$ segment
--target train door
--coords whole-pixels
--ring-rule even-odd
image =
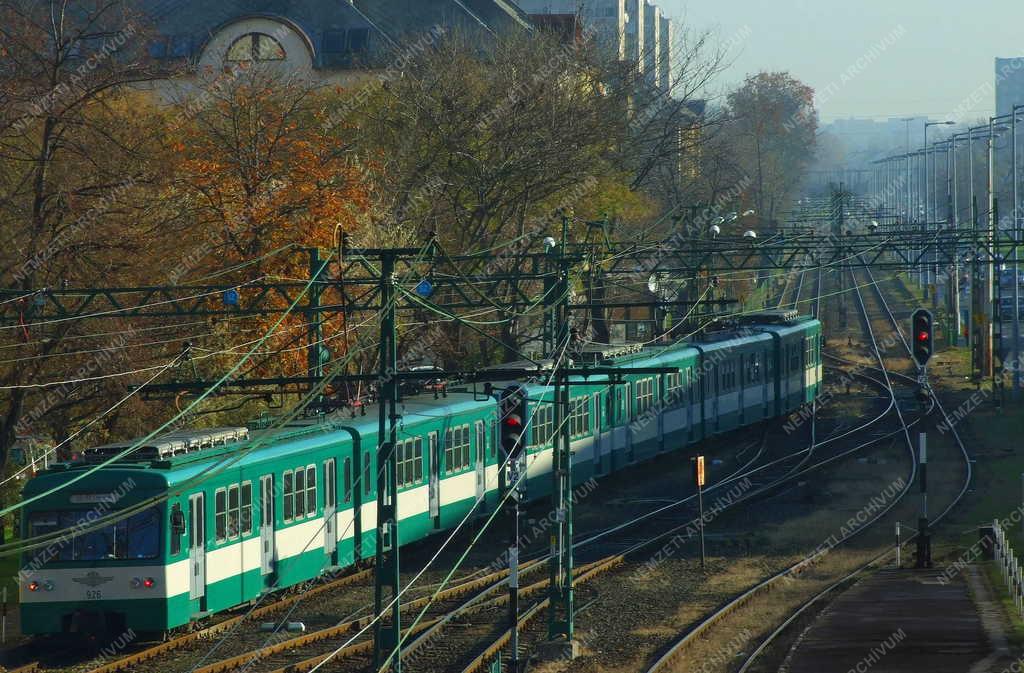
[[[622,398],[623,405],[622,414],[623,422],[626,429],[626,450],[627,464],[635,463],[635,457],[633,445],[632,414],[632,383],[628,382],[624,384],[624,394]]]
[[[189,543],[190,591],[190,600],[200,600],[200,611],[205,611],[206,568],[205,559],[205,493],[198,493],[189,496],[189,511],[191,536]]]
[[[476,421],[474,425],[476,438],[475,455],[475,472],[476,494],[477,501],[481,503],[479,512],[481,513],[486,510],[485,495],[486,497],[486,431],[484,421]]]
[[[740,424],[746,424],[747,420],[747,395],[746,386],[749,375],[748,368],[752,366],[753,355],[749,354],[740,354],[737,364],[738,370],[736,373],[736,384],[738,388],[739,396]]]
[[[274,539],[274,484],[273,475],[265,475],[260,478],[259,500],[260,522],[259,530],[261,549],[261,575],[265,577],[265,584],[269,585],[271,581],[269,577],[274,571],[275,544]]]
[[[688,441],[693,442],[695,438],[694,435],[694,425],[693,404],[695,396],[693,386],[693,371],[692,367],[687,367],[685,371],[683,384],[684,388],[684,397],[686,420],[688,428]]]
[[[336,490],[337,482],[336,459],[331,458],[324,461],[323,465],[324,469],[324,550],[330,565],[334,565],[335,561],[337,545],[337,530],[336,515],[337,505]]]
[[[666,395],[666,377],[662,375],[657,375],[653,377],[653,384],[655,392],[655,398],[652,403],[655,407],[657,423],[657,434],[656,438],[658,452],[662,452],[666,450],[665,433],[665,424],[666,414],[668,407]]]
[[[716,434],[720,429],[720,407],[721,385],[720,377],[722,368],[716,363],[713,369],[710,384],[711,408],[711,414],[714,421],[713,427]]]
[[[440,529],[440,450],[437,431],[429,434],[429,474],[428,489],[429,515],[431,518],[435,529]]]
[[[604,474],[603,437],[604,431],[602,419],[603,417],[601,399],[600,393],[593,393],[592,397],[593,401],[594,417],[593,444],[593,470],[595,475],[599,476]]]
[[[790,357],[790,344],[782,344],[780,347],[780,379],[782,383],[782,396],[780,400],[780,409],[782,413],[788,412],[788,407],[790,391],[790,378],[791,372],[789,371]]]

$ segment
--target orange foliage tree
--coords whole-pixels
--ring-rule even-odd
[[[217,282],[243,282],[256,279],[292,281],[309,279],[309,258],[301,248],[333,249],[341,232],[355,229],[368,208],[368,193],[346,137],[347,128],[328,122],[329,100],[336,94],[274,68],[252,66],[235,69],[206,82],[201,97],[184,97],[169,111],[167,148],[170,156],[168,217],[185,220],[186,240],[174,242],[178,263],[168,266],[168,282],[193,282],[216,272]],[[304,338],[307,315],[291,315],[262,350],[268,354],[253,364],[262,373],[301,375],[305,370]],[[345,349],[339,339],[340,317],[326,324],[324,334],[336,351]],[[260,319],[259,326],[267,330],[278,318],[272,315]],[[242,349],[225,357],[232,361]]]

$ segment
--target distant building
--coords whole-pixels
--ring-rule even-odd
[[[671,85],[674,31],[672,22],[657,5],[647,0],[516,0],[519,6],[537,25],[547,25],[539,19],[541,15],[575,15],[579,17],[585,34],[607,49],[612,58],[627,64],[644,74],[649,86],[667,90]]]
[[[646,47],[645,40],[645,12],[646,0],[626,0],[626,16],[627,20],[625,34],[626,61],[635,65],[639,72],[643,72],[645,64],[644,56]]]
[[[661,16],[661,9],[645,0],[644,5],[643,26],[644,42],[643,63],[643,71],[649,86],[654,87],[660,86],[661,36],[660,28]]]
[[[579,17],[586,32],[616,60],[624,60],[626,56],[626,27],[627,19],[626,6],[627,0],[517,0],[518,6],[530,16],[535,25],[546,25],[538,17],[545,15],[574,15]]]
[[[672,86],[674,49],[673,43],[674,35],[673,25],[671,20],[662,13],[659,23],[660,44],[659,77],[660,86],[663,90],[670,91]]]
[[[1013,58],[995,58],[995,115],[1006,115],[1011,114],[1014,105],[1024,105],[1024,58],[1020,57]]]
[[[215,72],[240,62],[279,63],[285,71],[310,74],[313,78],[344,82],[359,78],[359,73],[386,68],[414,49],[419,41],[455,31],[492,39],[491,34],[531,26],[525,13],[508,0],[382,0],[183,0],[136,0],[137,7],[152,23],[158,36],[149,46],[153,58],[186,62]]]

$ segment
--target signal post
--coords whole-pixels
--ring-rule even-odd
[[[927,374],[927,364],[933,352],[933,315],[926,309],[917,309],[911,316],[912,356],[919,368],[919,377],[920,393],[923,401],[929,397]],[[927,493],[927,435],[922,431],[919,435],[918,457],[921,491],[921,511],[918,525],[916,568],[932,568]]]

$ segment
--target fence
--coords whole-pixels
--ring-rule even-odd
[[[1024,618],[1024,573],[1020,564],[1020,559],[1011,547],[997,519],[993,524],[994,555],[995,560],[1006,583],[1008,592],[1015,605],[1019,615]]]

